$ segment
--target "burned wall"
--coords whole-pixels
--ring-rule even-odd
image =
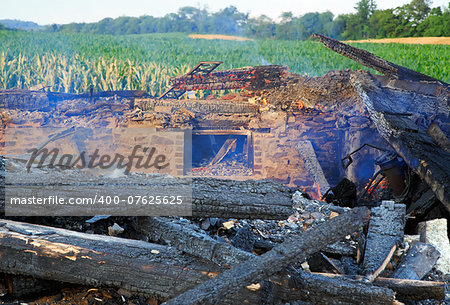
[[[209,130],[216,134],[235,135],[240,132],[249,135],[246,145],[248,166],[241,170],[233,163],[223,163],[221,168],[234,167],[229,171],[210,171],[206,168],[194,169],[192,173],[196,175],[215,175],[219,172],[224,174],[220,176],[232,179],[269,179],[283,183],[289,186],[317,192],[317,183],[315,175],[311,173],[311,164],[305,164],[305,157],[296,146],[301,142],[309,143],[313,150],[307,162],[316,162],[331,187],[336,184],[345,176],[363,186],[373,173],[375,166],[372,161],[379,155],[377,151],[370,149],[359,152],[353,164],[344,171],[341,165],[341,158],[365,143],[386,146],[371,122],[362,102],[349,82],[351,71],[333,71],[323,76],[314,78],[292,74],[286,74],[280,87],[259,91],[245,91],[224,96],[222,99],[190,100],[162,100],[151,98],[122,98],[118,97],[73,99],[66,101],[60,101],[53,106],[46,102],[42,104],[44,108],[34,109],[27,99],[22,103],[5,104],[1,112],[2,122],[11,125],[34,126],[138,128],[155,128],[161,130],[169,130],[175,128],[197,131]],[[164,145],[172,147],[165,152],[174,160],[170,174],[179,175],[188,169],[184,155],[189,145],[181,134],[173,138],[169,136],[159,136],[156,142],[164,149]],[[126,140],[122,144],[127,145]],[[14,96],[16,102],[18,97]]]

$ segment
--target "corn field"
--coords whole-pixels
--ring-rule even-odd
[[[0,90],[16,88],[24,89],[39,85],[53,91],[71,93],[83,93],[91,89],[95,91],[114,90],[144,90],[157,97],[170,86],[169,78],[184,74],[201,60],[220,60],[224,62],[219,69],[266,64],[277,64],[288,65],[293,72],[312,75],[321,75],[330,70],[345,69],[367,69],[352,61],[328,50],[317,42],[307,41],[278,41],[274,40],[254,41],[194,40],[183,34],[155,34],[112,36],[106,35],[14,32],[0,32]],[[450,46],[425,45],[359,44],[358,47],[365,49],[393,62],[449,82],[450,78],[449,68]]]

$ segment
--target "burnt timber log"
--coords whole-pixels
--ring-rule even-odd
[[[413,170],[427,183],[444,206],[450,211],[450,153],[444,149],[426,133],[427,126],[421,127],[415,122],[425,121],[425,125],[434,117],[442,117],[448,121],[450,111],[449,102],[449,93],[447,89],[438,85],[434,94],[426,94],[413,91],[421,83],[413,82],[405,82],[403,85],[410,90],[401,90],[382,85],[379,81],[368,73],[354,73],[351,78],[352,83],[368,110],[370,116],[380,133]]]
[[[178,245],[174,244],[170,247],[132,240],[77,232],[61,229],[0,219],[0,270],[10,274],[21,274],[39,278],[88,285],[98,285],[118,287],[156,297],[161,300],[176,296],[183,289],[189,289],[227,269],[203,260],[196,260],[191,256],[181,254],[184,249],[178,250]],[[302,285],[294,289],[290,288],[285,277],[275,280],[274,299],[287,301],[300,299],[306,301],[324,304],[391,304],[392,289],[398,293],[414,292],[409,299],[440,299],[443,294],[443,283],[390,279],[377,279],[374,284],[378,286],[385,286],[390,289],[379,288],[367,283],[360,282],[361,278],[356,279],[342,277],[331,280],[326,277],[335,275],[310,274],[306,272],[300,272],[297,276]],[[244,288],[222,300],[221,304],[236,304],[236,300],[251,304],[259,304],[261,295],[260,289],[252,290]],[[245,252],[240,259],[237,255],[237,261],[255,256]],[[166,268],[162,274],[159,268]],[[237,253],[243,251],[233,248]],[[177,281],[168,283],[176,277]],[[231,260],[230,264],[237,264]],[[378,299],[377,303],[371,302]]]
[[[83,190],[83,197],[89,197],[94,198],[96,194],[101,194],[105,187],[109,185],[114,189],[115,195],[125,198],[131,194],[144,194],[145,189],[157,188],[161,189],[168,188],[174,189],[178,187],[192,188],[192,216],[203,217],[234,218],[261,219],[287,219],[294,211],[292,207],[291,192],[288,188],[280,184],[267,180],[258,181],[254,180],[239,181],[210,178],[170,178],[160,175],[155,175],[149,178],[144,175],[133,175],[117,178],[98,177],[78,171],[59,172],[52,170],[45,174],[38,171],[33,171],[29,173],[19,172],[8,172],[5,187],[18,190],[25,196],[33,196],[44,187],[50,188],[57,187],[60,195],[68,198],[74,196],[74,190]],[[131,216],[125,210],[125,215]],[[106,208],[105,213],[109,214]]]
[[[425,300],[429,299],[442,300],[445,298],[445,286],[444,282],[424,281],[418,280],[404,279],[377,277],[373,283],[374,285],[388,288],[396,292],[396,298],[403,301],[418,300]],[[337,274],[325,273],[312,273],[312,275],[335,278],[350,278],[356,280],[363,280],[364,276],[352,276],[350,277]]]
[[[371,303],[374,298],[384,300],[390,297],[391,291],[384,289],[380,289],[368,283],[364,283],[355,279],[346,277],[330,279],[323,275],[311,274],[305,271],[299,271],[292,273],[289,267],[286,271],[274,276],[269,279],[271,285],[274,285],[273,299],[286,301],[293,300],[301,300],[310,302],[314,304],[362,304]],[[160,217],[139,217],[135,229],[144,234],[153,242],[162,242],[199,258],[208,260],[220,265],[233,267],[238,264],[256,257],[254,254],[238,249],[227,243],[219,242],[207,235],[198,231],[195,226],[177,221]],[[426,289],[422,295],[425,299],[435,297],[436,293],[427,293]],[[295,288],[289,288],[292,281],[302,284]],[[374,284],[376,286],[384,286],[391,290],[390,286]],[[443,291],[443,283],[439,287]],[[390,305],[390,299],[386,303]]]
[[[188,223],[182,223],[174,219],[169,219],[162,217],[138,217],[135,229],[142,234],[146,235],[150,241],[162,243],[172,246],[198,258],[205,259],[219,265],[223,265],[231,266],[247,260],[255,256],[254,254],[236,248],[229,243],[219,242],[208,235],[204,233],[199,232],[198,227]]]
[[[0,219],[0,272],[16,275],[24,275],[46,280],[96,286],[107,286],[121,288],[131,292],[140,293],[164,301],[196,286],[221,272],[226,268],[186,255],[181,251],[171,247],[134,240],[100,235],[81,233],[63,229],[23,223]],[[244,302],[251,304],[258,304],[260,300],[259,292],[244,288],[239,291],[238,298]],[[236,296],[222,299],[219,304],[235,304]]]
[[[134,240],[76,232],[57,228],[21,223],[8,220],[0,220],[0,271],[6,273],[28,275],[43,279],[88,285],[120,287],[135,292],[140,292],[155,296],[161,299],[168,299],[196,285],[222,270],[214,264],[199,261],[193,258],[182,254],[182,252],[170,247]]]
[[[132,292],[142,293],[160,300],[166,300],[192,288],[227,269],[185,254],[175,248],[139,241],[114,237],[76,232],[63,229],[23,223],[7,220],[0,220],[0,271],[11,274],[32,276],[36,278],[87,285],[120,287]],[[393,292],[388,289],[372,286],[368,284],[352,281],[346,284],[345,291],[352,288],[357,297],[351,294],[342,297],[334,296],[334,300],[355,300],[354,304],[362,304],[357,301],[363,299],[368,303],[370,298],[379,299],[375,304],[392,304]],[[278,284],[274,292],[276,297],[285,300],[306,299],[310,288],[317,286],[313,283],[319,279],[319,283],[334,282],[342,284],[348,281],[339,279],[330,281],[324,276],[304,276],[307,287],[293,291],[286,285],[282,287]],[[217,302],[217,304],[236,304],[236,300],[251,304],[260,304],[262,290],[244,287]],[[313,300],[321,300],[328,304],[340,304],[333,301],[333,297],[322,296],[319,292]],[[324,292],[332,290],[338,293],[338,287],[331,284],[329,288],[323,287],[318,290]]]
[[[305,140],[303,141],[299,141],[297,145],[295,146],[305,164],[306,168],[313,178],[314,182],[320,187],[320,192],[324,194],[331,188],[324,174],[321,166],[318,160],[313,146],[310,141]]]
[[[172,99],[168,100],[162,99],[161,100],[148,98],[139,99],[135,99],[134,106],[143,110],[160,112],[165,111],[168,113],[172,113],[173,109],[184,108],[197,114],[208,114],[213,113],[230,114],[253,115],[258,114],[258,109],[247,102],[243,102],[233,101],[231,104],[229,101],[221,100],[180,100]]]
[[[324,46],[333,51],[349,58],[365,66],[373,69],[389,77],[402,80],[424,81],[439,82],[448,85],[441,81],[429,76],[418,72],[395,64],[385,60],[369,52],[346,44],[320,34],[314,34],[313,37],[318,39]]]
[[[304,232],[298,236],[292,236],[284,242],[261,256],[251,259],[239,264],[191,290],[180,295],[175,298],[170,300],[165,304],[215,304],[229,294],[237,291],[241,288],[261,281],[283,270],[291,263],[305,261],[309,256],[327,246],[342,239],[347,235],[359,230],[368,219],[368,210],[365,208],[357,208],[349,212],[336,217],[322,224]],[[392,292],[389,299],[391,304],[395,300],[394,295]]]

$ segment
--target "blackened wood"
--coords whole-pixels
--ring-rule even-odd
[[[415,117],[422,118],[425,122],[436,116],[448,117],[450,111],[449,100],[450,92],[443,86],[436,95],[418,95],[413,92],[405,92],[401,90],[383,87],[372,77],[366,73],[356,73],[352,75],[351,80],[357,92],[364,102],[372,119],[381,135],[388,141],[399,155],[403,158],[410,168],[416,172],[431,188],[441,203],[450,211],[450,153],[442,148],[426,133],[426,129],[416,124],[416,119],[407,113],[414,113]]]
[[[235,144],[237,140],[237,138],[228,138],[222,146],[215,156],[210,162],[208,165],[208,167],[214,165],[218,163],[225,157]]]
[[[46,280],[28,276],[5,274],[0,274],[0,288],[3,281],[4,281],[6,288],[7,293],[11,296],[16,297],[23,297],[40,294],[40,295],[47,294],[51,294],[56,293],[58,289],[62,288],[62,283],[54,281]],[[1,287],[0,289],[0,295],[2,294]]]
[[[218,266],[204,261],[200,261],[185,255],[179,250],[165,246],[127,239],[82,233],[56,228],[21,223],[8,220],[0,220],[0,272],[28,275],[44,279],[87,285],[121,287],[130,291],[140,292],[155,296],[163,300],[179,294],[189,289],[222,271]]]
[[[388,290],[373,289],[373,286],[365,283],[356,283],[352,279],[341,278],[331,281],[320,276],[310,276],[308,272],[303,271],[295,274],[284,272],[269,279],[273,286],[270,286],[267,281],[259,286],[262,288],[254,293],[266,292],[263,287],[269,286],[273,288],[274,297],[277,300],[289,301],[299,299],[312,301],[322,304],[337,304],[345,302],[349,303],[351,298],[354,304],[361,304],[361,300],[365,300],[366,303],[378,296],[377,294],[381,293],[387,297],[391,294]],[[200,232],[195,226],[175,219],[171,219],[160,217],[139,217],[136,228],[140,232],[148,236],[151,241],[156,242],[163,242],[182,251],[200,258],[209,260],[214,263],[228,267],[232,267],[240,263],[255,257],[254,254],[236,248],[227,243],[219,242],[213,239],[204,233]],[[289,281],[294,277],[297,282],[304,284],[294,290],[289,288]],[[243,300],[239,293],[229,297],[236,300]],[[344,293],[338,293],[343,286],[351,290]]]
[[[397,248],[397,244],[394,244],[389,252],[386,257],[378,268],[374,272],[367,274],[367,276],[365,278],[366,281],[373,282],[385,269],[391,260],[393,255],[394,255],[395,251]]]
[[[399,244],[403,241],[405,221],[405,205],[401,204],[396,204],[392,201],[383,201],[380,206],[372,208],[367,236],[364,259],[363,263],[367,274],[370,277],[383,263],[389,255],[393,247]]]
[[[425,300],[429,299],[442,300],[445,298],[445,282],[426,281],[379,277],[373,282],[374,285],[391,289],[396,292],[396,298],[403,301],[416,300]],[[348,278],[348,277],[336,274],[326,273],[314,273],[314,275],[336,278]],[[357,280],[363,280],[362,276],[349,277],[351,278]]]
[[[28,191],[30,196],[44,186],[57,186],[63,196],[63,190],[67,189],[66,198],[73,197],[74,191],[83,189],[83,197],[94,197],[109,185],[114,185],[114,194],[123,198],[131,194],[138,195],[145,195],[145,189],[170,187],[174,188],[178,186],[192,189],[192,216],[203,217],[259,219],[287,219],[294,211],[292,207],[291,192],[288,188],[280,184],[267,180],[258,181],[254,180],[239,181],[200,177],[196,178],[171,178],[160,175],[154,175],[150,178],[144,175],[131,175],[126,177],[114,178],[98,177],[89,175],[79,171],[58,172],[53,170],[45,174],[40,172],[31,172],[27,174],[20,172],[7,172],[6,187],[20,188],[25,184],[24,192]],[[104,214],[108,214],[106,209]]]
[[[247,102],[235,101],[231,103],[226,100],[220,100],[216,99],[212,100],[208,100],[188,99],[190,100],[162,99],[163,100],[148,98],[144,98],[140,99],[135,99],[134,106],[143,110],[161,112],[163,109],[170,113],[175,109],[184,108],[196,114],[206,114],[223,113],[221,114],[253,115],[258,113],[258,109]],[[220,133],[220,130],[215,131]]]
[[[439,251],[438,251],[431,245],[419,242],[413,245],[412,247],[408,252],[406,256],[399,266],[395,271],[392,277],[401,279],[405,279],[420,280],[431,270],[437,261],[440,255]]]
[[[90,93],[74,94],[55,92],[48,92],[40,90],[33,90],[13,89],[11,90],[0,90],[0,108],[10,109],[39,110],[49,111],[55,108],[58,102],[66,100],[80,99],[112,97],[116,96],[122,98],[141,98],[150,96],[144,91],[138,90],[103,91],[91,94]]]
[[[345,56],[365,66],[373,69],[387,76],[397,79],[402,79],[420,81],[440,81],[432,77],[404,67],[395,64],[385,60],[369,52],[346,44],[334,39],[318,34],[314,34],[313,37],[318,38],[320,42],[324,44],[324,46],[337,53]]]
[[[443,149],[448,152],[450,152],[450,141],[441,129],[436,123],[432,123],[427,130],[427,134],[432,137],[433,140]]]
[[[221,265],[232,266],[254,257],[254,254],[235,248],[230,244],[215,240],[208,235],[199,231],[198,227],[188,223],[183,223],[175,219],[170,219],[162,217],[138,217],[136,228],[140,233],[147,235],[150,240],[154,242],[161,242],[181,250],[191,255],[193,255],[202,259],[206,259],[216,264]]]
[[[88,234],[44,226],[21,223],[8,220],[0,220],[0,271],[12,274],[21,274],[43,279],[87,285],[120,287],[130,291],[150,295],[162,300],[175,296],[189,289],[229,268],[218,266],[182,253],[176,246],[170,247],[132,240],[113,237]],[[347,295],[337,296],[331,291],[338,291],[341,286],[348,286],[348,279],[338,279],[327,284],[331,287],[322,287],[323,282],[301,271],[299,277],[304,286],[294,291],[289,289],[286,283],[274,282],[274,298],[287,301],[301,299],[307,300],[311,289],[315,300],[320,300],[319,303],[336,304],[343,300],[349,300]],[[235,304],[238,299],[240,303],[259,304],[261,296],[261,289],[251,290],[243,287],[235,293],[220,300],[219,304]],[[380,292],[361,282],[352,293],[353,300],[361,300],[366,296],[368,300]],[[388,290],[382,292],[388,296],[393,294]],[[243,256],[255,256],[244,252]],[[361,304],[356,301],[352,304]]]
[[[340,276],[334,277],[330,277],[314,273],[302,272],[299,278],[301,282],[300,289],[292,289],[282,293],[290,293],[291,298],[296,295],[298,299],[309,302],[312,304],[368,304],[374,305],[389,304],[396,304],[395,292],[389,288],[383,287],[375,286],[370,283],[365,283],[361,281]]]
[[[320,193],[325,195],[325,192],[329,190],[330,186],[324,174],[321,166],[317,159],[315,151],[310,141],[305,140],[303,141],[298,141],[296,148],[300,155],[300,156],[304,163],[306,168],[311,175],[314,181],[320,188]]]
[[[357,231],[361,228],[368,217],[368,210],[365,208],[357,208],[349,212],[336,217],[304,232],[300,235],[291,237],[281,244],[274,247],[271,251],[242,263],[189,291],[180,295],[173,299],[167,302],[167,304],[214,304],[229,294],[239,290],[241,288],[265,279],[283,270],[291,263],[304,261],[312,254],[319,251],[327,245],[336,242]]]

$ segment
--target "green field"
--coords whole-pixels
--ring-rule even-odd
[[[79,93],[88,91],[90,87],[96,90],[113,90],[134,89],[145,90],[154,95],[160,95],[169,85],[169,77],[184,74],[200,60],[220,60],[225,63],[218,69],[235,68],[253,65],[270,64],[288,65],[292,72],[311,75],[321,75],[330,70],[351,69],[368,69],[323,47],[320,43],[312,41],[283,41],[275,40],[253,41],[235,41],[192,39],[184,34],[152,34],[113,36],[105,35],[38,33],[0,31],[0,89],[25,88],[40,84],[54,91]],[[450,46],[441,45],[372,44],[366,43],[355,45],[393,62],[446,81],[450,83]]]

